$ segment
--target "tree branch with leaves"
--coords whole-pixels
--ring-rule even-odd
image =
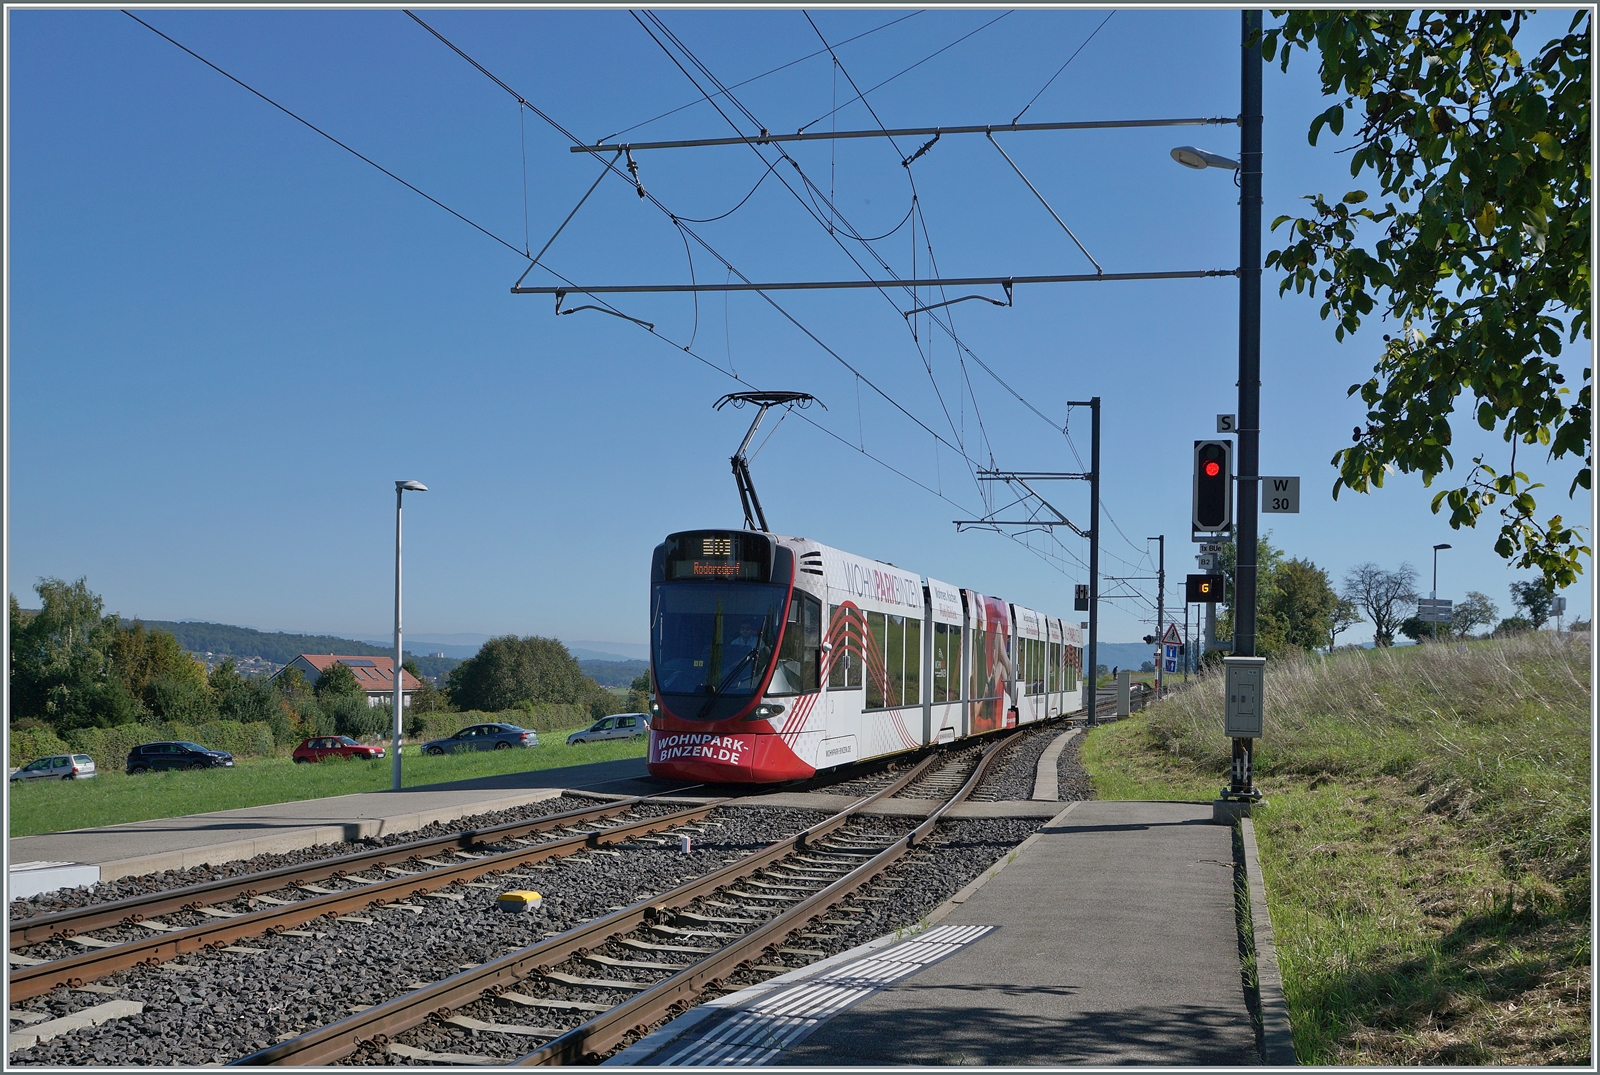
[[[1450,507],[1452,528],[1473,527],[1486,509],[1500,503],[1501,528],[1495,551],[1518,566],[1538,570],[1554,589],[1570,585],[1582,570],[1585,532],[1553,514],[1540,522],[1534,482],[1516,466],[1517,445],[1542,446],[1552,461],[1573,460],[1576,469],[1567,495],[1591,487],[1591,366],[1574,396],[1557,364],[1564,344],[1590,339],[1590,12],[1577,11],[1566,31],[1526,59],[1516,46],[1530,13],[1511,11],[1374,11],[1276,11],[1284,22],[1262,34],[1263,55],[1286,68],[1295,49],[1318,55],[1323,93],[1338,99],[1309,124],[1313,146],[1324,130],[1342,136],[1348,115],[1356,124],[1349,149],[1351,176],[1376,181],[1378,205],[1364,188],[1335,199],[1310,194],[1311,215],[1275,219],[1272,229],[1287,225],[1289,244],[1268,254],[1266,264],[1284,271],[1279,291],[1319,293],[1338,340],[1357,331],[1373,313],[1394,324],[1370,379],[1349,389],[1367,405],[1366,423],[1331,460],[1340,472],[1332,490],[1372,491],[1390,470],[1420,473],[1426,486],[1454,464],[1451,419],[1462,393],[1471,392],[1473,416],[1482,429],[1499,432],[1510,447],[1505,463],[1476,456],[1462,484],[1435,495],[1432,510]]]

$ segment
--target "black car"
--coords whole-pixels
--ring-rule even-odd
[[[218,767],[233,767],[234,759],[230,752],[213,750],[188,741],[175,741],[144,744],[134,748],[128,756],[126,765],[128,774],[135,774],[152,770],[197,770]]]

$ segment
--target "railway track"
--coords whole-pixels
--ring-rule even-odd
[[[641,836],[704,818],[717,807],[709,804],[619,823],[614,819],[649,802],[645,796],[578,810],[360,852],[12,922],[9,926],[10,959],[28,964],[9,972],[9,987],[12,1000],[33,998],[59,987],[75,988],[133,966],[152,966],[191,952],[210,950],[270,933],[296,930],[320,918],[426,896],[454,883]],[[51,942],[76,943],[88,952],[39,961],[16,950]],[[154,935],[119,941],[93,937],[95,931],[123,934],[142,930]],[[162,919],[185,913],[204,918],[200,924],[180,927]],[[264,910],[226,910],[220,906],[238,901],[269,904]],[[534,838],[570,828],[574,834],[552,840]],[[499,853],[488,849],[504,843],[524,845]],[[333,890],[320,882],[352,886]],[[432,856],[456,856],[457,862]]]
[[[803,946],[808,934],[825,935],[829,913],[875,880],[932,833],[946,812],[969,796],[1014,737],[946,757],[932,755],[882,789],[789,838],[703,876],[562,933],[236,1060],[242,1066],[302,1066],[335,1063],[364,1050],[388,1050],[403,1057],[446,1062],[462,1059],[393,1040],[436,1019],[498,1042],[499,1057],[475,1057],[467,1062],[508,1062],[523,1066],[592,1062],[632,1036],[692,1006],[703,993],[722,991],[728,976],[760,969],[778,974],[793,967],[756,964],[763,957],[822,955]],[[944,803],[917,826],[897,835],[869,832],[859,824],[862,809],[871,802],[897,795],[919,781],[948,791]],[[537,1016],[542,1025],[511,1024],[461,1015],[459,1009],[483,1002]],[[960,776],[933,780],[946,767]],[[543,1039],[533,1051],[524,1051],[528,1039]]]

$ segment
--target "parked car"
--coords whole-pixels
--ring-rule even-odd
[[[380,759],[386,756],[384,748],[359,743],[347,736],[315,737],[304,740],[291,754],[295,763],[319,762],[325,758],[348,759]]]
[[[472,750],[509,749],[515,747],[533,748],[539,745],[536,732],[507,724],[492,723],[469,726],[449,737],[430,741],[422,745],[423,754],[434,755]]]
[[[145,743],[131,750],[127,759],[127,772],[133,774],[154,770],[170,770],[174,769],[197,770],[218,767],[234,767],[234,759],[230,752],[213,750],[188,741]]]
[[[648,715],[641,713],[618,715],[602,718],[586,729],[582,729],[569,735],[567,741],[568,745],[614,739],[628,739],[645,736],[648,729]]]
[[[12,772],[9,779],[13,782],[41,779],[59,779],[66,780],[92,778],[97,775],[95,763],[88,755],[76,754],[40,758]]]

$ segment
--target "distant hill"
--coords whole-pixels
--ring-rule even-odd
[[[647,661],[639,660],[608,660],[580,659],[579,664],[583,672],[602,686],[611,687],[629,687],[634,679],[648,671],[649,666]]]
[[[302,653],[334,653],[356,656],[377,656],[392,655],[392,649],[356,640],[331,636],[265,632],[243,627],[204,622],[143,620],[146,627],[171,633],[185,649],[198,655],[210,653],[239,659],[258,658],[280,667]],[[419,670],[429,678],[444,675],[461,662],[457,659],[419,656],[407,649],[406,655],[415,661]]]

